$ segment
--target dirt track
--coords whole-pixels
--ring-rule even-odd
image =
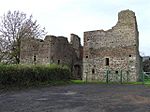
[[[84,84],[80,85],[59,86],[55,87],[48,87],[42,88],[32,89],[17,91],[1,92],[0,95],[0,112],[150,112],[150,87],[146,87],[142,85],[115,85],[95,84]]]

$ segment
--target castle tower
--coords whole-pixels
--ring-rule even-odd
[[[113,81],[120,81],[120,80],[133,82],[131,81],[136,81],[139,79],[140,71],[140,58],[138,49],[139,47],[138,32],[135,13],[132,11],[128,10],[124,10],[118,13],[118,21],[116,25],[111,29],[106,31],[102,30],[100,30],[84,32],[84,38],[83,59],[83,80],[85,80],[92,81],[90,80],[106,81],[106,72],[109,71],[109,78]],[[119,75],[122,74],[122,76]]]

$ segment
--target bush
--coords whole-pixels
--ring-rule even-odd
[[[69,68],[65,66],[57,65],[4,65],[0,64],[0,85],[4,85],[19,86],[24,86],[32,84],[35,84],[40,82],[55,81],[65,80],[64,81],[70,80],[71,74]]]

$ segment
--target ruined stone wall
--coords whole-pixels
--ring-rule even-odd
[[[139,53],[138,49],[139,45],[138,38],[138,33],[136,19],[134,12],[129,10],[123,10],[125,11],[121,11],[118,15],[118,21],[116,25],[111,29],[107,31],[102,30],[98,30],[94,31],[84,32],[84,41],[83,62],[83,79],[86,80],[97,80],[106,81],[106,71],[109,70],[112,74],[117,75],[121,70],[124,74],[128,75],[128,81],[137,81],[139,77],[140,68]],[[117,79],[113,79],[114,81]]]
[[[73,34],[71,34],[71,42],[70,42],[72,46],[77,54],[78,59],[80,56],[80,48],[81,44],[80,39],[77,35]]]
[[[61,37],[49,37],[50,41],[49,44],[50,42],[50,48],[49,52],[51,63],[62,64],[66,64],[71,66],[72,64],[72,57],[73,49],[69,43],[66,37],[59,36]]]
[[[80,39],[77,35],[73,34],[71,34],[71,43],[68,42],[67,38],[62,36],[58,36],[58,37],[50,35],[46,36],[44,40],[36,39],[26,39],[22,40],[21,47],[20,62],[23,64],[58,64],[65,65],[69,66],[73,74],[73,77],[77,78],[80,77],[81,79],[82,60],[80,56],[82,56],[81,48]]]
[[[20,59],[20,63],[29,64],[34,64],[36,59],[37,62],[37,56],[39,53],[40,44],[44,43],[43,42],[43,40],[35,39],[23,39],[21,43],[21,48]]]
[[[37,64],[50,64],[54,63],[59,64],[67,64],[71,65],[72,61],[72,55],[73,49],[69,43],[66,37],[61,37],[63,36],[58,37],[54,36],[46,36],[44,40],[33,39],[25,40],[21,45],[21,63],[31,63],[35,62]],[[36,58],[35,60],[33,59]]]
[[[79,74],[73,77],[78,77],[76,78],[80,79],[82,78],[81,74],[82,76],[83,66],[82,68],[82,63],[83,55],[82,57],[83,53],[83,47],[81,45],[80,39],[78,35],[72,34],[71,33],[71,37],[70,41],[71,39],[70,43],[76,55],[73,55],[73,64],[74,62],[73,70],[73,74]]]

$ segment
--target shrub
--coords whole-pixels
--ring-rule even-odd
[[[35,83],[51,81],[58,81],[62,80],[67,81],[65,80],[70,80],[71,74],[69,68],[67,66],[55,65],[4,65],[0,64],[0,84],[3,85],[12,85],[17,86],[15,85],[24,86]]]

